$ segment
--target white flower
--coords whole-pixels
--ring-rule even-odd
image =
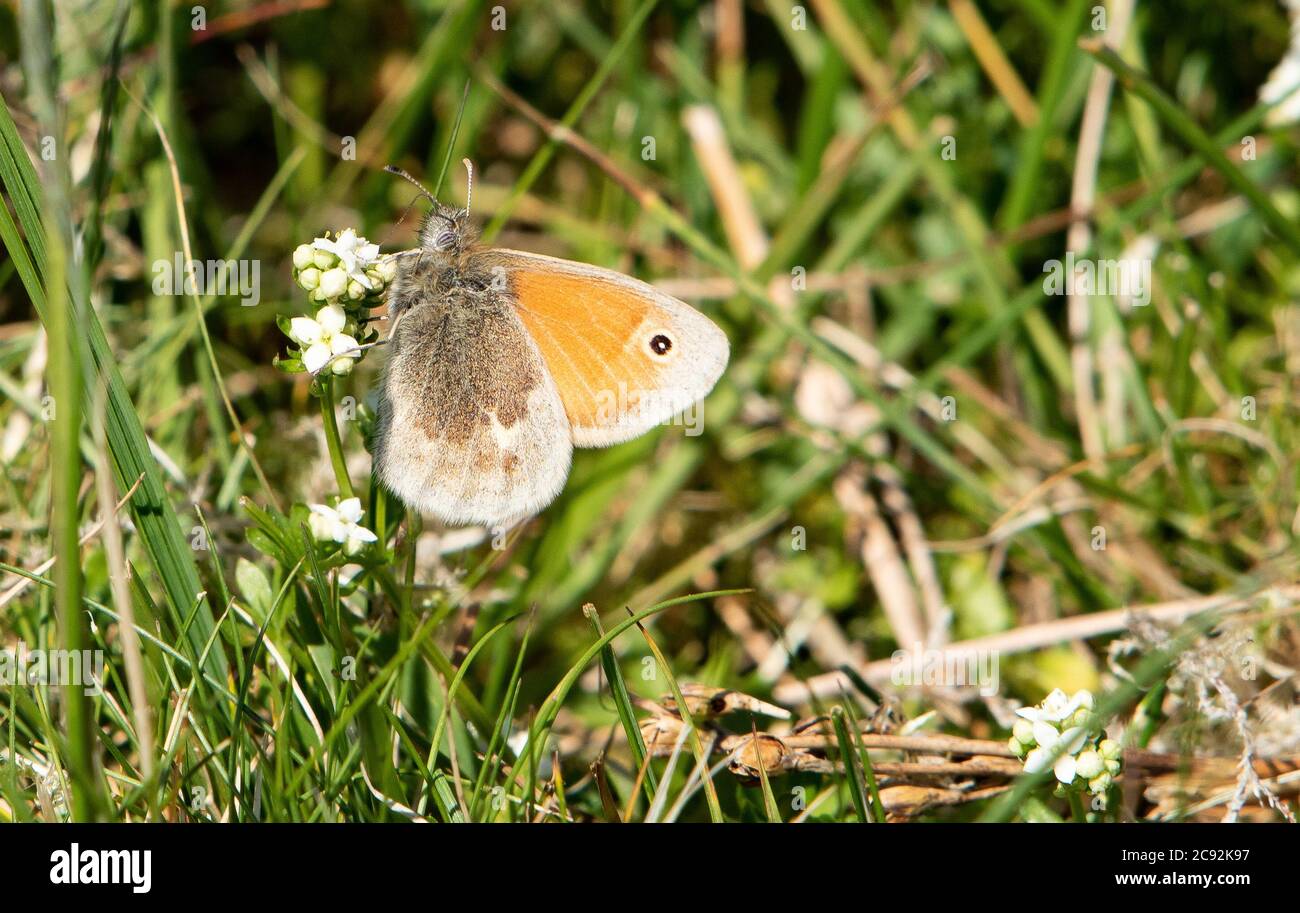
[[[1055,689],[1036,707],[1016,709],[1017,715],[1032,722],[1060,723],[1070,717],[1081,707],[1092,709],[1094,702],[1092,694],[1082,689],[1069,699],[1061,689]]]
[[[296,317],[291,319],[289,332],[290,338],[301,345],[309,346],[319,341],[322,335],[322,328],[317,321],[307,317]]]
[[[357,235],[355,229],[347,228],[331,238],[327,235],[295,248],[292,255],[295,282],[310,294],[311,300],[328,303],[357,303],[381,294],[396,273],[396,263],[392,256],[380,256],[379,246]]]
[[[331,371],[337,375],[346,375],[351,371],[355,361],[359,356],[358,343],[352,336],[345,334],[338,334],[331,338],[331,353],[333,357]]]
[[[328,305],[318,310],[315,318],[297,317],[290,321],[289,336],[303,347],[302,362],[305,368],[314,375],[329,365],[334,374],[346,374],[350,372],[354,362],[360,355],[357,339],[343,331],[347,323],[347,316],[343,308],[337,305]]]
[[[316,319],[327,337],[331,337],[341,332],[347,323],[347,316],[343,308],[336,305],[331,305],[320,309],[317,314]]]
[[[1027,773],[1036,773],[1046,768],[1049,762],[1058,781],[1067,785],[1073,781],[1077,770],[1078,760],[1075,756],[1087,741],[1087,731],[1080,727],[1071,728],[1062,733],[1045,723],[1035,724],[1035,734],[1039,747],[1030,752],[1026,758],[1024,768]]]
[[[319,251],[325,251],[337,256],[346,279],[358,282],[366,289],[372,288],[371,280],[366,275],[365,270],[373,266],[379,255],[379,245],[367,242],[365,238],[359,237],[352,228],[340,232],[336,239],[318,238],[313,241],[312,247]]]
[[[1120,772],[1122,749],[1117,742],[1102,737],[1099,719],[1094,715],[1095,700],[1091,692],[1082,689],[1069,698],[1061,689],[1054,689],[1038,706],[1017,709],[1018,716],[1009,745],[1014,754],[1024,757],[1024,771],[1031,774],[1046,770],[1049,765],[1062,787],[1085,786],[1095,794],[1102,794]],[[1024,753],[1032,744],[1036,747]]]
[[[1104,760],[1090,744],[1089,750],[1080,754],[1085,745],[1090,743],[1088,721],[1096,703],[1091,692],[1082,689],[1069,698],[1061,689],[1054,689],[1038,706],[1017,709],[1018,720],[1014,728],[1017,741],[1037,746],[1025,756],[1024,769],[1029,773],[1036,773],[1051,766],[1058,782],[1068,785],[1075,780],[1076,774],[1087,780],[1097,776],[1104,767]]]
[[[335,529],[339,527],[340,522],[336,510],[324,505],[310,504],[311,513],[308,519],[308,525],[313,537],[318,541],[333,541]]]
[[[310,505],[309,529],[318,541],[332,541],[342,544],[345,554],[350,556],[358,554],[368,543],[377,541],[377,535],[359,523],[364,513],[358,497],[342,500],[335,509],[318,503]]]

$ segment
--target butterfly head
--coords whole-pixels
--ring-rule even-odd
[[[436,202],[433,207],[425,217],[420,232],[420,245],[426,251],[454,261],[472,246],[475,238],[475,231],[470,221],[468,210],[456,208]]]

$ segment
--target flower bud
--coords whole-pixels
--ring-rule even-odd
[[[1104,761],[1100,754],[1093,750],[1085,750],[1077,756],[1076,774],[1084,779],[1091,780],[1102,774],[1104,770]]]
[[[293,252],[292,258],[295,269],[301,270],[311,265],[314,261],[314,252],[310,245],[304,243],[299,245]]]
[[[347,293],[348,297],[354,300],[361,300],[367,293],[366,288],[358,281],[354,279],[348,282],[347,287]]]
[[[318,287],[321,276],[320,270],[313,266],[302,269],[298,274],[297,279],[299,286],[308,291],[313,291]]]
[[[335,266],[339,259],[332,253],[328,251],[319,249],[315,249],[313,255],[313,259],[316,266],[322,270],[327,270]]]
[[[348,281],[346,272],[340,268],[330,268],[321,274],[319,290],[325,298],[332,299],[339,297],[346,290]]]
[[[1032,746],[1036,744],[1033,725],[1030,721],[1023,719],[1018,719],[1013,726],[1012,733],[1014,739],[1026,746]]]
[[[1104,759],[1118,761],[1122,756],[1122,747],[1116,740],[1110,739],[1103,739],[1098,746],[1098,751]]]

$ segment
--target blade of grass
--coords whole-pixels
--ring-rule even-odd
[[[858,746],[858,758],[861,764],[874,821],[883,823],[886,819],[873,767],[867,747],[863,742],[863,729],[859,724],[858,718],[852,701],[847,694],[842,694],[842,706],[847,717],[849,730],[856,735]]]
[[[106,414],[108,443],[118,492],[124,492],[143,475],[140,486],[130,503],[132,519],[165,592],[172,622],[178,627],[201,587],[193,560],[167,496],[157,459],[153,456],[99,318],[93,309],[86,309],[79,327],[88,340],[94,367],[107,389]],[[41,187],[6,104],[0,104],[0,178],[13,203],[29,247],[33,270],[30,281],[45,273],[45,242],[40,216]],[[215,622],[209,608],[205,604],[190,635],[193,648],[200,649]],[[227,668],[224,654],[217,650],[209,655],[205,671],[215,680],[225,680]],[[42,320],[46,320],[45,290],[38,284],[26,288]],[[25,258],[21,240],[5,230],[3,239],[16,263]],[[83,398],[92,395],[89,388],[82,390]]]
[[[647,762],[647,750],[634,712],[626,683],[611,645],[607,644],[601,651],[601,664],[610,687],[618,715],[632,753],[634,766],[639,769],[644,767],[645,773],[643,780],[647,799],[653,801],[657,783],[654,772]],[[589,603],[583,606],[583,611],[599,640],[605,634],[596,609]]]
[[[77,331],[82,301],[70,290],[85,288],[83,265],[72,256],[71,205],[68,196],[70,178],[64,153],[50,163],[43,223],[46,254],[45,269],[50,386],[56,406],[50,449],[53,498],[52,521],[55,597],[64,648],[69,656],[80,656],[90,639],[81,603],[82,581],[78,493],[83,471],[80,448],[84,340]],[[92,821],[107,818],[108,800],[100,776],[95,719],[85,683],[71,677],[63,684],[62,699],[67,747],[65,759],[72,782],[71,809],[74,821]],[[44,3],[28,3],[21,8],[22,60],[32,106],[45,136],[63,139],[56,98],[52,8]]]
[[[217,387],[234,435],[245,452],[252,468],[270,502],[279,509],[279,500],[252,448],[228,393],[206,323],[203,305],[197,292],[201,285],[194,273],[196,263],[191,245],[189,225],[184,205],[184,197],[178,164],[165,129],[159,117],[128,90],[128,94],[143,109],[154,125],[168,163],[185,261],[189,274],[186,286],[191,292],[196,322],[202,339],[211,376]]]
[[[837,706],[831,710],[831,717],[837,740],[838,747],[855,812],[859,823],[875,823],[864,794],[863,785],[859,775],[853,741],[848,732],[843,707]]]
[[[1260,215],[1289,246],[1300,253],[1300,228],[1277,209],[1265,192],[1225,155],[1219,145],[1172,99],[1157,86],[1148,75],[1131,66],[1099,39],[1084,39],[1079,46],[1112,71],[1121,86],[1147,102],[1166,126],[1202,157],[1251,203]]]
[[[561,705],[590,662],[597,657],[604,646],[641,621],[672,607],[727,595],[739,595],[751,591],[747,589],[733,589],[699,593],[668,600],[643,609],[622,620],[611,628],[582,654],[566,673],[543,702],[529,731],[529,739],[525,750],[527,754],[534,754],[552,725]]]
[[[780,811],[775,799],[765,765],[761,759],[761,753],[757,753],[759,757],[758,769],[764,809],[769,823],[782,823]],[[758,734],[756,725],[751,722],[751,738],[757,747],[758,741]]]
[[[710,769],[708,755],[700,736],[700,731],[689,710],[685,698],[666,658],[645,625],[638,620],[636,624],[664,674],[676,701],[678,714],[686,725],[690,742],[704,790],[711,820],[715,823],[722,823],[724,820]]]

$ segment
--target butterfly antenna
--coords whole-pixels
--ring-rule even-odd
[[[473,174],[473,166],[471,161],[467,158],[462,160],[467,172],[467,179],[466,202],[465,210],[467,215],[469,212],[472,192]]]
[[[403,223],[413,207],[419,200],[425,196],[425,194],[422,190],[421,193],[417,194],[405,208],[395,225],[399,225]]]
[[[401,177],[420,189],[421,192],[432,201],[436,202],[435,197],[417,180],[406,171],[393,165],[388,165],[383,169],[387,172]]]

